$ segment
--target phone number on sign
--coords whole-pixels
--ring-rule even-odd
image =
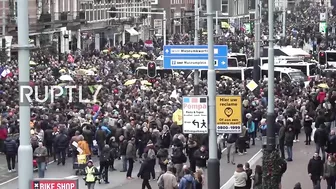
[[[238,131],[236,130],[241,130],[241,126],[217,126],[217,129],[220,130],[226,130],[224,131],[229,130],[233,130]]]

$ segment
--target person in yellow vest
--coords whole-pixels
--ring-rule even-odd
[[[93,165],[93,161],[91,160],[89,160],[86,167],[85,168],[85,175],[84,180],[88,188],[89,189],[94,189],[95,184],[98,179],[99,172],[97,168]]]

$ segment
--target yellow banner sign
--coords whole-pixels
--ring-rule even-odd
[[[241,96],[216,96],[216,119],[217,133],[239,133],[241,132],[242,120],[242,100]]]

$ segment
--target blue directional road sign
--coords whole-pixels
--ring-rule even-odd
[[[164,47],[164,63],[163,65],[164,69],[208,69],[208,45],[199,45],[195,46],[189,45],[169,45]],[[214,63],[215,69],[220,70],[227,69],[228,57],[227,59],[228,49],[226,45],[214,45]]]

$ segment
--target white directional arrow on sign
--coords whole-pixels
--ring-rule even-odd
[[[224,61],[221,62],[224,66],[225,62]]]
[[[169,50],[167,48],[165,52],[168,53],[169,53]]]

